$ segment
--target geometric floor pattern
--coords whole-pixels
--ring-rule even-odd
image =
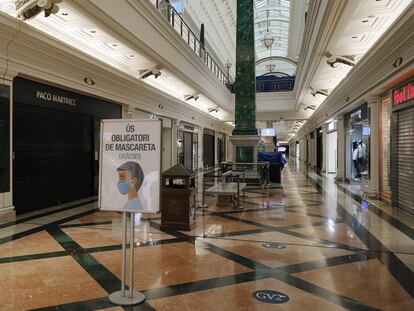
[[[312,173],[302,172],[291,164],[283,171],[282,188],[249,190],[239,209],[217,207],[213,196],[205,197],[210,208],[197,211],[195,227],[190,231],[161,231],[159,215],[138,218],[135,230],[135,288],[147,296],[145,303],[132,307],[117,307],[110,303],[107,295],[120,289],[121,259],[121,214],[97,211],[95,199],[76,205],[77,212],[70,206],[65,207],[59,219],[53,210],[44,211],[37,215],[21,216],[16,222],[0,224],[0,230],[9,230],[0,237],[0,310],[270,310],[414,310],[414,221],[412,216],[394,210],[377,201],[365,201],[347,185],[335,184],[330,180]],[[270,290],[281,293],[290,299],[280,303]]]

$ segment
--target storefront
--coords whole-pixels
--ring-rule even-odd
[[[327,158],[326,161],[326,170],[328,174],[336,174],[337,168],[337,124],[336,120],[334,120],[327,124],[326,153]]]
[[[392,90],[390,95],[392,108],[391,123],[391,196],[392,205],[414,214],[414,193],[413,189],[414,181],[414,79]]]
[[[98,190],[99,153],[100,123],[101,119],[116,118],[121,118],[121,106],[110,102],[19,77],[15,77],[13,84],[13,201],[17,213],[20,213],[47,207],[96,195]]]
[[[141,119],[162,119],[162,158],[161,167],[162,171],[169,169],[172,165],[173,161],[172,150],[172,120],[163,116],[158,115],[143,111],[138,109],[134,109],[133,115],[129,116],[130,118]],[[174,152],[174,158],[175,156],[175,150]]]
[[[10,119],[11,111],[10,107],[11,87],[8,85],[0,85],[0,208],[4,208],[12,206],[10,191],[11,191],[11,185],[10,181],[11,173],[10,136]]]
[[[207,129],[205,127],[203,134],[203,167],[205,168],[209,168],[214,167],[215,163],[215,134],[213,130]]]
[[[316,160],[316,164],[317,172],[321,172],[322,170],[323,163],[324,159],[323,160],[324,155],[323,150],[323,130],[324,129],[321,128],[317,129],[316,152],[317,159]]]
[[[366,185],[368,182],[369,176],[370,154],[369,156],[370,144],[370,126],[368,116],[368,111],[367,104],[362,105],[345,116],[346,128],[346,178],[348,182],[357,184]]]
[[[178,157],[178,162],[187,168],[191,170],[197,171],[198,165],[198,129],[193,125],[185,123],[180,123],[178,131],[177,151]]]
[[[218,163],[221,163],[226,161],[226,134],[222,133],[219,133],[217,137],[217,157]]]

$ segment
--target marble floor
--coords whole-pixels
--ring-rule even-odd
[[[0,310],[224,310],[414,310],[414,216],[397,211],[378,201],[365,201],[350,187],[335,184],[331,178],[324,178],[312,172],[304,172],[292,162],[283,171],[283,185],[268,190],[249,189],[240,209],[217,207],[214,196],[207,196],[208,209],[197,211],[195,227],[190,231],[160,231],[160,215],[142,215],[137,221],[135,229],[135,256],[134,289],[146,294],[146,302],[133,307],[120,307],[109,303],[108,294],[120,290],[122,217],[118,213],[98,211],[96,199],[92,198],[19,216],[14,223],[0,223]]]

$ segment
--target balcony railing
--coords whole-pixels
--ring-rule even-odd
[[[194,52],[202,59],[204,63],[211,71],[221,82],[227,86],[229,84],[229,80],[228,76],[220,67],[203,45],[196,35],[191,29],[172,5],[166,3],[161,5],[160,0],[151,0],[151,1],[159,11],[162,16],[164,16],[169,23],[177,32]]]
[[[293,91],[294,88],[295,78],[294,76],[284,77],[268,76],[262,77],[264,76],[256,77],[256,93],[280,92],[286,92]],[[232,93],[235,93],[235,83],[227,84],[226,85]]]

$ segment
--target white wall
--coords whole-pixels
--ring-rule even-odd
[[[337,132],[335,131],[327,134],[327,173],[336,173],[337,163]]]

